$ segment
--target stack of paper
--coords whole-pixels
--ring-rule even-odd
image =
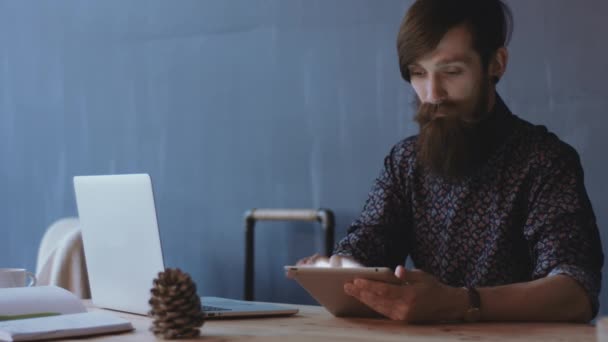
[[[124,319],[106,312],[87,312],[80,299],[65,289],[53,286],[5,288],[0,289],[0,341],[26,341],[99,334],[134,330],[131,323]]]

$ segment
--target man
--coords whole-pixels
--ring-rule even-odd
[[[505,72],[508,59],[506,46],[511,26],[510,10],[499,0],[418,0],[410,8],[401,26],[397,41],[400,67],[403,78],[411,84],[417,96],[416,120],[421,132],[396,144],[385,159],[383,170],[374,185],[361,215],[351,226],[346,237],[338,244],[329,260],[315,256],[303,259],[298,264],[328,262],[332,265],[385,266],[392,267],[405,284],[399,286],[359,279],[344,286],[346,292],[388,318],[410,322],[477,320],[570,321],[587,322],[597,314],[603,255],[595,217],[584,186],[582,169],[577,152],[541,126],[535,126],[512,114],[496,92],[496,85]],[[417,269],[407,270],[402,266],[407,256],[411,257]]]

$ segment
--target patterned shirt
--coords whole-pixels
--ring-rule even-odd
[[[487,157],[476,171],[458,181],[449,182],[425,172],[416,162],[416,136],[405,139],[394,146],[384,161],[384,167],[376,180],[361,214],[352,224],[346,237],[336,246],[334,254],[350,256],[367,266],[384,266],[393,268],[403,264],[409,255],[416,267],[434,275],[442,282],[451,286],[493,286],[528,281],[552,275],[563,274],[572,277],[587,291],[592,307],[593,315],[597,314],[603,256],[596,220],[584,186],[583,172],[577,152],[542,126],[535,126],[513,115],[497,95],[496,105],[490,117],[484,124],[489,139]]]

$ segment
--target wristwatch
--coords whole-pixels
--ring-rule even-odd
[[[465,311],[464,316],[464,320],[467,322],[475,322],[479,321],[481,314],[480,308],[481,306],[481,302],[479,293],[476,288],[472,287],[464,287],[467,291],[469,298],[469,308]]]

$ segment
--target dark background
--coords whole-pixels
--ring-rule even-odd
[[[243,211],[252,208],[331,208],[337,215],[336,239],[342,238],[348,225],[359,213],[384,156],[395,142],[418,131],[412,120],[411,90],[399,75],[394,41],[400,20],[412,1],[394,0],[180,0],[0,1],[0,266],[34,268],[38,244],[46,228],[58,218],[77,215],[72,184],[73,175],[146,172],[153,177],[162,242],[167,266],[178,266],[192,274],[202,294],[241,298],[243,287]],[[498,89],[513,111],[526,120],[547,126],[579,151],[586,175],[585,182],[601,229],[608,223],[608,189],[604,177],[608,168],[604,153],[607,103],[605,87],[608,71],[605,20],[608,15],[608,3],[601,0],[555,0],[511,1],[515,22],[508,70]],[[312,303],[306,293],[283,276],[282,266],[323,248],[322,234],[316,224],[260,223],[256,238],[256,299],[271,301]]]

